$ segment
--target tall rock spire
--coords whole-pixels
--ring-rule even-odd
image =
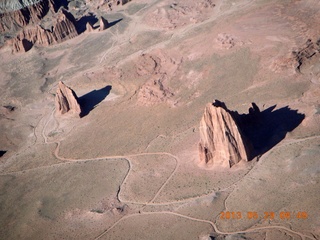
[[[216,100],[215,102],[207,105],[200,123],[200,139],[199,148],[200,162],[205,163],[206,166],[215,166],[230,167],[242,160],[249,160],[248,146],[249,144],[243,138],[241,131],[234,118],[232,112],[228,110],[224,103]]]
[[[56,112],[58,114],[64,114],[68,112],[80,116],[81,112],[81,108],[79,102],[78,103],[78,98],[75,92],[61,81],[60,81],[58,85],[58,87],[55,98]]]

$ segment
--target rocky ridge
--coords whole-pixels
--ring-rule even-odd
[[[13,52],[18,52],[23,51],[25,52],[31,49],[33,45],[44,46],[48,46],[55,43],[59,43],[65,40],[73,38],[79,35],[76,29],[75,24],[72,18],[68,12],[62,9],[57,13],[57,17],[54,22],[51,30],[45,29],[38,25],[34,27],[27,28],[20,32],[15,38],[11,40]]]
[[[27,7],[31,5],[33,5],[41,1],[41,0],[5,0],[1,0],[0,3],[0,13],[13,11],[21,9]]]
[[[12,7],[6,6],[6,11],[2,10],[3,11],[0,15],[0,33],[16,31],[32,23],[36,24],[50,11],[57,12],[61,5],[57,3],[53,0],[41,0],[43,1],[38,1],[31,5],[31,1],[27,4],[21,5],[19,8],[18,6]],[[9,12],[8,9],[13,9]]]
[[[63,1],[49,0],[34,1],[28,0],[24,1],[12,1],[14,2],[4,1],[0,2],[0,47],[6,43],[12,46],[12,52],[25,52],[31,49],[34,45],[39,46],[50,46],[48,45],[59,43],[77,36],[83,32],[91,32],[94,30],[93,23],[88,21],[88,16],[76,13],[77,20],[68,9],[68,3],[63,4]],[[108,21],[101,16],[99,30],[102,31],[109,27]],[[115,5],[124,4],[130,1],[112,1]],[[88,3],[89,8],[92,7],[92,2]],[[91,13],[92,16],[91,21],[95,16]]]

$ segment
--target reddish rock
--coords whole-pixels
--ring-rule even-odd
[[[311,60],[311,58],[315,58],[319,59],[318,53],[319,55],[320,51],[320,39],[315,42],[310,39],[309,38],[306,42],[305,47],[297,51],[294,51],[293,54],[296,61],[296,70],[300,72],[301,71],[301,67],[309,60]]]
[[[26,26],[30,23],[38,23],[50,10],[56,12],[60,6],[60,5],[56,4],[54,0],[43,0],[35,4],[18,10],[6,12],[0,14],[0,32],[11,32],[19,29]]]
[[[100,24],[99,31],[102,31],[108,28],[109,26],[109,25],[108,21],[101,16],[100,19]]]
[[[45,29],[40,26],[32,27],[27,27],[22,31],[13,39],[11,41],[13,52],[28,51],[33,45],[44,46],[48,46],[52,44],[61,42],[78,36],[78,33],[74,24],[73,20],[70,16],[66,10],[60,10],[57,14],[55,21],[52,28],[52,31]]]
[[[94,31],[94,30],[92,26],[88,21],[86,24],[86,28],[85,32],[89,33],[93,31]]]
[[[168,86],[168,76],[173,74],[170,71],[174,72],[177,69],[173,67],[176,65],[172,63],[172,59],[165,58],[162,54],[156,54],[158,55],[142,54],[138,59],[136,65],[136,72],[139,77],[147,77],[147,81],[139,88],[137,96],[140,104],[148,106],[156,104],[165,102],[171,104],[169,105],[174,105],[173,96],[174,98],[174,93]]]
[[[247,142],[245,141],[233,115],[226,107],[224,103],[216,101],[207,105],[205,109],[204,114],[200,123],[200,138],[199,149],[200,161],[209,167],[214,166],[230,167],[242,160],[248,161],[248,146],[246,146]]]
[[[58,85],[58,87],[55,98],[56,112],[58,114],[62,114],[69,113],[80,116],[81,112],[81,108],[79,102],[78,103],[78,98],[75,92],[61,81],[60,81]]]

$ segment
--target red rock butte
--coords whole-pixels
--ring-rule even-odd
[[[240,129],[230,111],[226,108],[225,104],[218,101],[214,101],[216,102],[207,104],[202,118],[200,124],[200,139],[199,148],[200,162],[205,164],[208,167],[220,166],[225,167],[231,167],[242,160],[248,161],[249,159],[247,150],[249,143],[246,142],[243,137]]]
[[[81,112],[81,108],[79,102],[78,103],[78,98],[75,92],[61,81],[60,81],[58,85],[57,91],[55,96],[55,100],[56,110],[57,115],[61,115],[67,113],[69,113],[80,116]]]

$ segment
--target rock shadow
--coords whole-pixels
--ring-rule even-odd
[[[92,27],[94,30],[95,29],[99,27],[93,27],[98,21],[98,19],[93,13],[89,13],[89,14],[82,17],[78,20],[76,22],[76,27],[78,34],[80,34],[86,31],[86,26],[88,22]]]
[[[2,157],[7,151],[0,150],[0,157]]]
[[[248,147],[251,148],[249,159],[251,160],[256,157],[260,156],[268,151],[284,139],[287,133],[292,131],[302,122],[306,115],[299,113],[298,114],[298,110],[291,110],[288,106],[278,109],[274,110],[276,105],[272,106],[265,110],[260,112],[258,106],[254,103],[252,103],[252,106],[249,110],[249,114],[241,114],[241,115],[236,112],[232,112],[232,113],[240,128],[244,137],[251,146]]]
[[[78,98],[79,103],[81,107],[81,112],[80,116],[81,118],[89,114],[91,110],[92,110],[101,102],[108,96],[113,86],[109,85],[105,87],[98,90],[94,90]]]
[[[88,22],[92,27],[93,29],[97,29],[100,27],[98,26],[94,26],[98,21],[99,19],[92,13],[88,13],[90,14],[86,15],[75,21],[75,24],[78,34],[80,34],[86,31],[86,26]],[[123,18],[121,18],[119,19],[108,23],[107,28],[109,28],[115,25],[123,20]]]
[[[122,21],[124,19],[122,18],[119,19],[112,22],[109,22],[108,27],[108,28],[113,26]]]

